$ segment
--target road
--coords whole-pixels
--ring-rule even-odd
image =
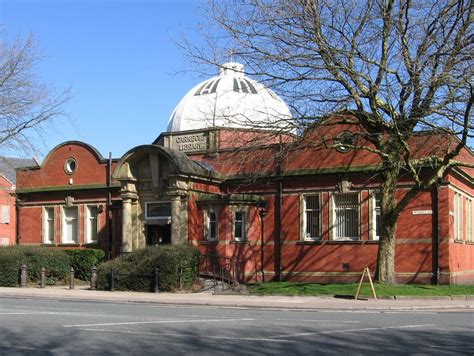
[[[42,355],[93,354],[108,355],[152,353],[180,355],[190,354],[211,355],[235,354],[256,355],[363,354],[428,354],[445,355],[474,354],[474,312],[414,312],[279,310],[168,305],[136,303],[86,302],[34,299],[0,298],[0,354],[15,355]]]

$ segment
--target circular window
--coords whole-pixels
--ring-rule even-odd
[[[355,138],[354,134],[348,131],[345,131],[336,136],[335,143],[339,145],[336,148],[336,150],[342,153],[348,152],[348,151],[352,150],[356,142],[356,138]]]
[[[67,174],[73,174],[77,168],[77,162],[74,158],[70,158],[68,159],[67,159],[64,165],[64,169]]]

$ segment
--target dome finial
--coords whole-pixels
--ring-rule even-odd
[[[244,65],[240,63],[236,62],[229,62],[222,64],[220,67],[220,75],[234,75],[234,77],[237,73],[239,76],[244,76]]]

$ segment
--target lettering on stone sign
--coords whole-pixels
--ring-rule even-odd
[[[176,148],[180,151],[184,152],[195,151],[201,151],[207,149],[207,136],[203,134],[195,134],[193,135],[188,135],[176,137],[174,141],[174,148]]]

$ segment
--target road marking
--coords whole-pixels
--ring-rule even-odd
[[[410,315],[436,315],[440,313],[435,312],[412,312],[414,313],[410,313]],[[408,312],[406,311],[381,311],[381,313],[386,314],[405,314]]]
[[[30,347],[20,346],[16,346],[9,344],[0,344],[0,348],[15,349],[19,350],[32,351],[42,350],[42,349]]]
[[[295,340],[278,339],[264,338],[238,337],[226,336],[215,336],[203,335],[187,334],[167,333],[147,332],[143,332],[127,330],[96,329],[94,328],[80,328],[77,330],[99,332],[112,333],[132,334],[137,335],[165,336],[174,337],[182,337],[204,339],[232,340],[243,341],[257,341],[268,342],[275,343],[273,342],[288,343],[295,343]]]
[[[271,336],[271,338],[290,337],[306,336],[317,335],[331,334],[344,333],[356,332],[367,331],[377,331],[382,330],[399,329],[420,328],[436,326],[435,324],[423,324],[419,325],[406,325],[402,326],[382,327],[360,328],[356,329],[334,330],[329,331],[309,332],[304,333],[286,334]]]
[[[3,313],[0,313],[0,315],[78,315],[78,313],[76,312],[7,312]]]
[[[340,320],[342,321],[336,320],[325,320],[317,319],[313,320],[309,319],[273,319],[276,320],[281,321],[300,322],[319,322],[338,323],[360,323],[360,321],[348,321]]]
[[[178,317],[182,317],[197,318],[202,318],[206,316],[202,315],[195,315],[189,314],[181,315],[177,314],[174,316]],[[213,316],[213,318],[218,318],[225,319],[229,317],[222,316],[224,317]]]
[[[63,325],[64,328],[79,327],[77,328],[100,326],[112,326],[129,325],[152,324],[157,324],[180,323],[193,323],[216,322],[225,322],[248,321],[254,321],[254,318],[240,318],[238,319],[204,319],[198,320],[194,319],[182,320],[163,320],[147,321],[131,322],[109,323],[82,324],[68,325]]]
[[[474,346],[457,345],[453,345],[451,344],[449,345],[438,345],[440,346],[434,345],[427,345],[428,349],[429,348],[446,349],[451,351],[454,350],[458,350],[466,352],[467,351],[471,349],[474,350]]]

